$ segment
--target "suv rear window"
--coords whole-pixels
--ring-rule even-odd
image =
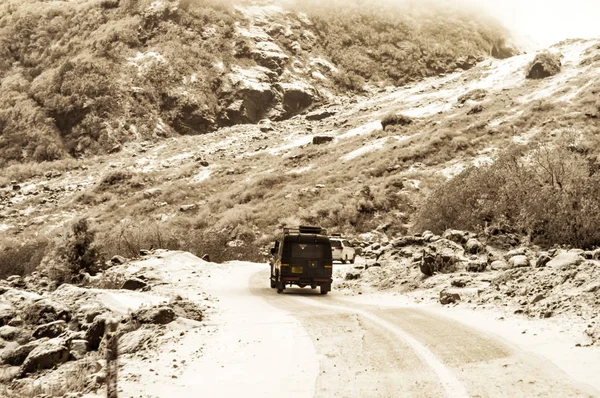
[[[352,247],[352,245],[346,240],[343,241],[344,245],[344,246],[348,247]]]
[[[332,254],[328,245],[311,243],[293,243],[291,246],[291,257],[296,258],[313,259],[322,258],[326,258]]]

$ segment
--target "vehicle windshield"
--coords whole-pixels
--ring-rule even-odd
[[[333,247],[337,247],[335,248],[341,247],[341,241],[331,240],[331,242],[330,240],[332,248]]]
[[[314,259],[331,257],[329,245],[314,243],[295,243],[291,245],[291,257],[296,258]]]

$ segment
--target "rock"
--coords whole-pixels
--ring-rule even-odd
[[[547,267],[554,268],[572,267],[580,264],[584,261],[583,257],[576,253],[568,252],[561,252],[546,264]]]
[[[68,361],[69,357],[69,351],[62,340],[58,339],[52,339],[40,344],[31,351],[21,366],[21,374],[23,375],[34,372],[38,370],[51,368],[57,365]]]
[[[325,119],[330,117],[336,114],[336,111],[322,110],[318,111],[312,112],[306,115],[306,120],[317,121]]]
[[[203,311],[201,306],[192,301],[183,299],[177,299],[179,300],[174,300],[171,304],[175,313],[177,317],[185,318],[197,321],[203,321]]]
[[[469,260],[466,266],[466,271],[471,272],[484,272],[487,266],[487,262],[483,260],[479,259],[475,259],[473,260]]]
[[[5,325],[5,326],[0,327],[0,338],[7,341],[15,341],[21,344],[31,341],[31,333],[19,327]]]
[[[453,293],[443,290],[441,291],[440,292],[439,299],[440,303],[444,305],[454,303],[458,301],[460,301],[460,295],[456,293]]]
[[[318,145],[333,141],[334,137],[328,136],[314,136],[312,140],[312,144],[314,145]]]
[[[115,265],[125,264],[127,261],[128,260],[124,257],[119,255],[115,255],[111,258],[110,262]]]
[[[505,259],[508,260],[513,257],[515,256],[522,255],[526,255],[527,253],[527,249],[523,247],[515,249],[514,249],[507,252],[504,256]]]
[[[551,258],[549,254],[545,252],[541,252],[537,260],[535,265],[539,268],[544,267],[551,261]]]
[[[223,91],[230,93],[232,101],[225,111],[222,124],[226,125],[244,123],[256,123],[260,121],[271,107],[275,99],[275,94],[272,88],[271,83],[276,75],[271,71],[265,67],[257,66],[249,69],[245,69],[234,66],[226,81],[226,86]]]
[[[483,112],[484,108],[481,104],[480,104],[473,106],[467,113],[467,115],[471,115],[476,114]]]
[[[147,199],[154,198],[161,195],[163,191],[159,188],[152,188],[143,192],[143,197]]]
[[[272,70],[279,74],[282,72],[284,66],[287,62],[289,58],[278,45],[271,41],[260,41],[254,44],[254,48],[250,50],[250,54],[255,61],[262,66]]]
[[[114,146],[108,150],[108,153],[111,154],[117,153],[121,151],[121,147],[120,145],[116,145]]]
[[[462,288],[469,284],[472,280],[469,278],[465,278],[459,277],[451,280],[451,286]]]
[[[121,287],[121,289],[130,290],[139,290],[144,288],[148,285],[147,284],[146,282],[138,278],[130,278],[125,281]]]
[[[534,304],[544,299],[545,297],[545,295],[541,294],[537,294],[532,300],[530,304]]]
[[[7,325],[10,326],[19,327],[23,325],[24,323],[23,319],[19,316],[17,315],[8,322]]]
[[[173,321],[176,317],[176,315],[172,308],[165,306],[159,306],[161,307],[146,308],[142,308],[135,312],[134,316],[140,323],[147,324],[167,324]]]
[[[507,262],[502,260],[496,260],[491,262],[490,267],[491,270],[505,270],[510,268]]]
[[[279,90],[283,93],[283,105],[286,117],[290,117],[298,113],[312,105],[316,98],[315,90],[309,85],[300,81],[293,83],[280,83],[277,85]]]
[[[57,337],[63,333],[66,330],[67,326],[66,322],[63,320],[59,320],[50,323],[38,326],[34,332],[33,335],[34,338],[37,339],[45,337],[52,338]]]
[[[8,325],[12,319],[16,316],[16,312],[13,306],[7,303],[0,303],[0,326]],[[13,326],[19,326],[17,325],[10,325]]]
[[[561,62],[559,54],[554,54],[547,52],[538,53],[528,68],[528,72],[526,77],[530,79],[541,79],[549,77],[555,75],[560,72],[561,68]]]
[[[360,278],[361,276],[361,274],[357,272],[347,272],[344,279],[347,280],[356,280]]]
[[[22,365],[25,360],[32,351],[40,345],[49,340],[46,338],[42,339],[36,340],[20,346],[14,349],[4,351],[1,358],[3,363],[13,366],[18,366]]]
[[[478,240],[474,238],[470,238],[466,243],[465,246],[465,250],[469,253],[473,254],[477,254],[483,251],[484,247],[482,243]]]
[[[88,351],[97,350],[101,342],[104,335],[106,323],[106,318],[103,316],[97,316],[87,330],[85,334],[85,339],[88,343]]]
[[[511,257],[508,262],[510,268],[515,268],[528,267],[531,265],[528,257],[524,255],[517,255],[512,257]]]
[[[204,254],[201,259],[204,261],[209,262],[210,262],[210,258],[209,254]]]
[[[464,231],[456,230],[447,230],[443,233],[442,238],[449,240],[462,245],[466,243],[468,239],[468,233]]]
[[[147,256],[151,254],[152,253],[148,250],[144,249],[140,249],[139,252],[140,255],[143,256]]]
[[[181,206],[180,209],[181,212],[186,212],[191,211],[197,209],[197,204],[186,204]]]
[[[75,339],[71,341],[70,348],[70,354],[74,359],[78,360],[84,357],[88,351],[88,341],[83,339]],[[121,351],[121,349],[119,346],[119,351]]]
[[[479,101],[483,100],[486,96],[487,95],[487,91],[482,89],[477,89],[470,91],[465,94],[458,97],[458,103],[460,104],[464,104],[468,101]]]

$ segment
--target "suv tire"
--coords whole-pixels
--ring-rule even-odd
[[[320,288],[320,294],[322,295],[326,295],[330,290],[330,285],[328,284],[326,285],[321,285]]]

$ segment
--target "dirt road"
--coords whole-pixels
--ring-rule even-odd
[[[577,397],[600,396],[598,381],[587,376],[566,371],[532,349],[524,349],[499,335],[474,328],[426,307],[373,304],[373,300],[358,301],[335,291],[323,297],[316,290],[291,288],[279,296],[268,284],[268,269],[266,265],[240,262],[220,265],[212,264],[201,273],[212,280],[206,286],[208,293],[218,298],[218,310],[200,332],[165,345],[152,364],[152,373],[146,375],[148,366],[134,366],[134,360],[124,364],[123,374],[135,367],[140,376],[121,384],[123,396],[180,397],[210,396],[215,397],[443,397]],[[183,364],[172,377],[172,360]]]

